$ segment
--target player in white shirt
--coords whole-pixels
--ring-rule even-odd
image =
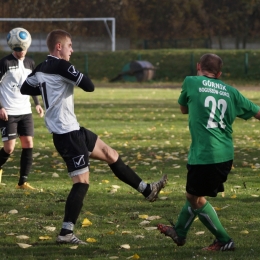
[[[72,46],[71,36],[68,32],[61,30],[54,30],[48,34],[47,41],[47,45],[50,53],[45,61],[38,65],[22,85],[21,93],[29,95],[42,95],[46,111],[45,116],[45,120],[46,126],[53,136],[53,141],[56,148],[66,163],[69,175],[72,179],[73,185],[66,201],[65,212],[62,228],[56,242],[62,243],[87,244],[74,235],[73,230],[83,205],[83,201],[89,187],[89,157],[95,159],[107,162],[114,174],[121,180],[140,192],[148,201],[152,202],[156,200],[160,191],[165,185],[167,181],[167,176],[165,175],[157,182],[149,184],[145,183],[131,168],[122,161],[117,151],[113,149],[101,140],[96,134],[85,128],[80,126],[74,113],[74,86],[78,86],[86,92],[90,92],[94,91],[94,86],[91,80],[75,68],[69,61],[73,51]]]
[[[27,181],[28,175],[31,169],[33,158],[32,159],[33,145],[34,127],[31,107],[30,96],[21,94],[20,91],[21,85],[34,68],[34,61],[26,56],[27,50],[23,51],[15,51],[0,60],[0,125],[3,144],[3,147],[0,151],[0,175],[2,175],[2,167],[8,159],[14,150],[17,136],[20,140],[22,149],[20,161],[20,177],[16,189],[35,189]],[[37,111],[42,118],[44,111],[40,105],[37,97],[33,95],[33,98]]]

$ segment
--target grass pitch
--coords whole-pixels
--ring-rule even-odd
[[[168,174],[169,181],[158,201],[149,204],[139,193],[116,178],[105,163],[91,160],[90,187],[82,211],[75,228],[75,232],[81,239],[90,241],[88,246],[56,245],[55,240],[61,226],[66,198],[71,187],[71,181],[67,175],[64,163],[57,153],[52,143],[52,136],[47,131],[42,120],[34,113],[35,122],[34,157],[33,167],[29,179],[31,185],[37,187],[38,191],[22,191],[14,189],[18,179],[20,152],[19,140],[12,158],[5,164],[0,191],[1,200],[0,215],[0,259],[24,259],[28,260],[35,259],[62,260],[77,259],[166,259],[260,259],[259,239],[260,225],[259,209],[260,205],[260,189],[259,122],[253,118],[247,121],[236,119],[234,126],[234,136],[235,154],[234,167],[225,186],[225,192],[216,198],[209,198],[210,203],[214,206],[224,226],[235,242],[237,247],[235,252],[204,252],[200,249],[213,241],[213,237],[199,221],[195,220],[190,230],[186,245],[178,248],[172,241],[154,229],[159,222],[168,223],[168,219],[175,221],[185,199],[186,163],[190,140],[187,124],[187,116],[180,113],[177,101],[181,89],[159,88],[98,88],[92,93],[86,93],[79,89],[75,91],[75,109],[79,122],[84,126],[97,133],[102,139],[119,152],[124,160],[147,182],[157,181],[163,174]],[[256,91],[243,91],[243,94],[256,103],[260,103],[260,93]],[[81,226],[88,221],[92,224],[86,227]],[[22,248],[26,244],[29,248]]]

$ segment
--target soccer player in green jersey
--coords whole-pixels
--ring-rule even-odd
[[[220,57],[214,54],[206,54],[201,57],[197,67],[197,76],[187,76],[183,82],[181,94],[178,100],[182,114],[189,114],[189,128],[192,140],[188,156],[186,192],[186,201],[178,217],[176,225],[169,226],[158,223],[158,229],[167,236],[170,236],[179,247],[185,244],[188,231],[196,216],[208,229],[216,238],[212,244],[202,250],[215,251],[235,250],[235,244],[222,225],[212,205],[206,200],[205,196],[216,197],[218,192],[224,192],[224,187],[223,183],[227,180],[228,175],[231,170],[234,157],[234,151],[232,137],[232,125],[236,117],[238,117],[246,120],[252,117],[260,119],[260,107],[253,103],[242,95],[238,90],[226,84],[219,79],[221,75],[221,71],[223,63]]]

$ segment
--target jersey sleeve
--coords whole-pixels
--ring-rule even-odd
[[[0,83],[2,79],[6,72],[6,67],[4,59],[0,60]]]
[[[37,68],[30,74],[29,74],[27,78],[23,83],[20,89],[21,94],[25,95],[29,95],[34,96],[41,95],[41,92],[39,87],[39,83],[35,74]]]
[[[186,77],[182,85],[182,88],[181,93],[178,100],[178,103],[183,106],[188,106],[188,98],[187,89],[188,85],[187,81],[188,81]]]
[[[236,91],[236,111],[237,117],[241,118],[246,120],[252,117],[257,114],[260,109],[260,107],[252,102],[241,94],[239,91]]]
[[[94,85],[90,79],[78,70],[70,63],[64,60],[60,60],[61,69],[60,71],[60,75],[67,79],[69,81],[75,82],[74,83],[75,85],[81,88],[85,91],[91,92],[94,91]]]

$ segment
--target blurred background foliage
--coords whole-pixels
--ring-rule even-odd
[[[203,38],[207,39],[209,48],[213,37],[218,37],[219,48],[222,49],[222,41],[223,37],[233,37],[235,40],[234,46],[245,48],[249,38],[258,38],[260,29],[260,0],[220,0],[216,1],[200,0],[94,0],[90,1],[80,0],[13,0],[1,0],[0,17],[7,18],[17,17],[22,18],[75,18],[116,17],[116,36],[121,38],[128,37],[130,38],[132,48],[143,48],[143,41],[166,41],[176,39],[194,39]],[[94,36],[107,35],[105,27],[93,22],[86,23],[60,22],[40,23],[27,23],[26,28],[32,32],[42,31],[47,33],[54,28],[62,28],[69,31],[74,35]],[[0,22],[0,31],[8,31],[14,27],[16,23],[8,22]]]

